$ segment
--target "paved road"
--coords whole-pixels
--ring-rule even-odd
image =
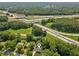
[[[45,30],[50,34],[58,38],[71,44],[74,44],[79,46],[79,42],[73,40],[60,34],[60,33],[54,30],[52,30],[46,27],[42,26],[38,24],[33,24],[35,25],[39,27],[40,27]],[[19,19],[22,21],[26,23],[33,23],[40,22],[42,19],[28,20],[24,19]]]
[[[47,16],[45,16],[45,17],[49,17],[50,18],[50,17],[58,17],[58,18],[63,18],[63,17],[71,17],[72,16],[72,17],[79,17],[79,14],[74,14],[74,15],[47,15]],[[2,11],[3,13],[7,13],[7,11],[0,10],[0,11]],[[11,13],[9,12],[10,14],[14,14],[14,13]],[[44,17],[44,16],[43,17]]]
[[[76,41],[60,34],[63,34],[62,32],[59,32],[55,30],[53,30],[46,27],[38,24],[33,24],[35,25],[42,28],[43,30],[46,30],[50,34],[60,39],[67,42],[71,44],[74,44],[79,46],[79,42]],[[26,23],[30,23],[36,21],[36,20],[20,20]],[[26,36],[22,34],[23,36]],[[71,34],[68,34],[71,35]],[[68,35],[66,34],[66,35]],[[65,33],[64,33],[65,34]],[[73,34],[72,34],[73,35]],[[75,34],[74,35],[75,35]]]
[[[41,20],[43,19],[38,19],[30,20],[22,19],[18,19],[20,20],[27,23],[35,23],[43,21]],[[79,34],[75,34],[65,33],[57,31],[58,32],[61,34],[71,36],[79,36]],[[47,20],[49,18],[44,18],[44,20]],[[55,31],[57,30],[52,30]]]
[[[39,23],[43,20],[48,20],[50,18],[43,18],[41,19],[35,19],[31,20],[23,19],[18,19],[21,21],[28,23]]]
[[[79,42],[76,41],[64,36],[57,32],[48,28],[38,24],[33,24],[35,25],[42,28],[44,30],[45,30],[50,34],[58,38],[71,44],[74,44],[79,46]]]
[[[57,31],[50,29],[41,25],[37,24],[34,23],[34,25],[38,26],[39,27],[40,27],[45,30],[50,34],[62,40],[71,44],[74,44],[79,46],[79,42],[76,41],[67,37],[62,35]],[[27,20],[21,20],[26,23],[27,23]],[[30,23],[33,22],[28,20],[29,24]],[[34,20],[33,19],[33,21],[34,21]]]

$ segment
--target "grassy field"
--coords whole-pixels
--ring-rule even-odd
[[[6,15],[0,12],[0,16],[4,16]]]
[[[78,36],[73,36],[63,35],[74,40],[79,41]]]
[[[24,37],[25,39],[26,35],[31,34],[32,30],[32,28],[26,28],[28,29],[24,29],[14,30],[13,29],[5,30],[13,34],[18,34],[19,33],[23,39]]]
[[[50,28],[52,24],[53,23],[47,23],[45,26]]]
[[[46,39],[50,40],[48,41],[54,40],[56,40],[59,39],[53,36],[48,33],[47,32]]]
[[[33,16],[27,16],[26,19],[28,20],[32,20],[33,18]]]
[[[31,16],[27,16],[26,18],[27,20],[38,19],[48,18],[52,18],[57,19],[57,18],[61,18],[63,17],[58,16],[52,16],[54,15],[50,16],[41,16],[37,15],[33,15]],[[64,17],[63,18],[67,18],[72,19],[74,17],[70,16],[66,16]]]
[[[5,16],[5,15],[0,9],[0,16]]]
[[[32,16],[27,16],[26,19],[28,20],[39,19],[52,18],[49,16],[41,16],[36,15]]]
[[[14,30],[10,29],[5,31],[7,31],[15,34],[15,33],[26,34],[31,34],[32,28],[26,28],[28,29],[24,29]]]
[[[11,18],[13,17],[8,17],[8,21],[19,21],[19,19]]]
[[[27,19],[28,20],[39,19],[43,17],[38,16],[27,16],[26,20]]]

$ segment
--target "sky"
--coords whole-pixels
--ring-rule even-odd
[[[0,2],[79,2],[79,0],[0,0]]]

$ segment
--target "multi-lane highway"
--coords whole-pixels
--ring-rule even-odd
[[[39,27],[46,31],[53,36],[54,36],[68,43],[78,45],[79,47],[79,42],[76,41],[72,39],[62,35],[61,33],[55,30],[50,29],[46,27],[39,24],[38,24],[34,23],[35,21],[40,22],[38,21],[42,21],[40,19],[36,19],[36,20],[20,20],[26,23],[33,23],[35,24],[34,25]]]
[[[65,41],[71,44],[74,44],[79,46],[79,42],[78,42],[67,37],[62,35],[63,33],[61,33],[57,31],[48,28],[46,27],[35,23],[41,22],[42,19],[26,20],[26,19],[18,19],[26,23],[34,23],[34,25],[38,26],[38,27],[41,27],[42,29],[46,30],[48,33],[64,41]],[[61,16],[61,17],[64,17],[67,16],[66,14],[65,16]],[[73,17],[78,15],[72,15]],[[44,19],[47,20],[48,18]],[[68,16],[71,16],[71,15],[68,15]],[[68,35],[70,35],[69,33]],[[54,17],[54,16],[51,16]],[[60,16],[59,16],[60,17]]]
[[[39,23],[43,20],[42,19],[38,19],[30,20],[22,19],[18,19],[27,23]],[[79,36],[79,34],[69,33],[65,33],[54,30],[53,31],[59,32],[61,34],[71,36]],[[42,18],[45,20],[50,19],[48,18]]]
[[[45,30],[50,34],[58,38],[71,44],[74,44],[79,46],[79,42],[76,41],[69,38],[62,35],[58,32],[48,28],[38,24],[33,24],[35,25],[42,28],[44,30]]]
[[[39,23],[43,20],[48,20],[50,18],[45,18],[41,19],[35,19],[31,20],[23,19],[17,19],[20,20],[27,23]]]

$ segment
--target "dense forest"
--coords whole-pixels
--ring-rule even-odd
[[[45,2],[39,2],[35,3],[34,1],[34,3],[30,2],[26,3],[27,2],[23,3],[22,2],[18,3],[20,2],[12,3],[6,2],[8,3],[0,3],[0,9],[3,10],[8,10],[9,12],[16,13],[22,13],[26,15],[66,15],[70,14],[68,15],[74,14],[78,14],[79,12],[79,3],[72,2],[74,3],[70,2],[72,3],[67,3],[61,2],[63,3],[48,2],[47,3]]]
[[[42,20],[42,23],[41,24],[51,28],[62,32],[73,33],[79,33],[79,22],[76,20],[79,18],[56,18],[58,19],[54,19]]]

